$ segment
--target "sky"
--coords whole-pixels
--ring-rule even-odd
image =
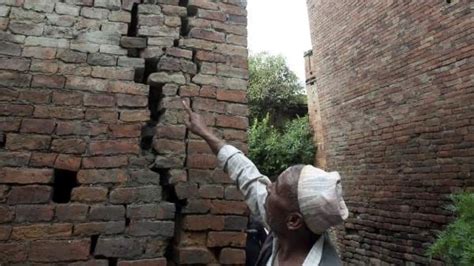
[[[311,45],[308,18],[305,0],[247,0],[248,22],[248,45],[251,54],[266,51],[272,54],[280,54],[286,57],[290,69],[297,74],[302,84],[304,84],[305,77],[304,64],[304,52],[311,49]]]

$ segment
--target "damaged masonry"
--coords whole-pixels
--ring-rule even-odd
[[[57,263],[97,265],[236,264],[245,264],[245,231],[248,211],[241,195],[225,174],[216,168],[216,159],[204,142],[187,131],[183,123],[184,113],[180,101],[185,98],[225,140],[246,151],[247,108],[246,103],[247,71],[246,15],[245,2],[237,0],[208,1],[204,0],[71,0],[61,1],[39,0],[0,0],[0,140],[0,263]]]

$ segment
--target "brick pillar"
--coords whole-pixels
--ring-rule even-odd
[[[213,1],[143,0],[81,0],[64,2],[45,0],[14,0],[0,2],[0,158],[0,264],[27,263],[87,263],[101,265],[164,265],[172,261],[179,264],[219,263],[224,264],[243,264],[248,210],[235,186],[222,171],[216,168],[216,159],[203,141],[186,130],[184,125],[185,113],[181,105],[182,98],[205,117],[207,124],[228,142],[246,151],[247,110],[246,91],[248,78],[245,3],[238,0]]]

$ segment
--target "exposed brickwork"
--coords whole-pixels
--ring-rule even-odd
[[[153,265],[211,263],[218,264],[245,264],[244,245],[248,211],[234,185],[222,171],[216,168],[216,158],[203,141],[188,132],[184,125],[185,113],[181,105],[182,98],[204,116],[208,125],[229,142],[246,150],[247,107],[246,94],[248,76],[246,38],[246,1],[230,0],[7,0],[0,3],[0,264],[137,265]]]
[[[315,124],[318,141],[325,146],[319,153],[317,163],[330,170],[339,170],[342,176],[345,195],[351,214],[346,223],[338,229],[338,242],[343,259],[346,263],[364,265],[427,263],[426,248],[433,242],[436,230],[441,229],[453,217],[445,208],[448,194],[465,190],[473,190],[474,156],[474,81],[472,1],[334,1],[308,0],[313,48],[312,57],[307,59],[307,72],[311,109],[311,118]]]

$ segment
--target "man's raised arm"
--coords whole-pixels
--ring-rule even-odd
[[[262,175],[254,164],[239,150],[231,145],[227,145],[224,141],[216,136],[205,124],[202,118],[199,114],[193,112],[187,103],[183,101],[184,106],[190,118],[184,122],[190,131],[204,139],[218,158],[219,165],[224,171],[228,173],[231,179],[236,182],[237,186],[244,196],[247,204],[252,212],[264,222],[265,220],[265,212],[264,205],[267,194],[266,186],[272,182],[266,176]]]

